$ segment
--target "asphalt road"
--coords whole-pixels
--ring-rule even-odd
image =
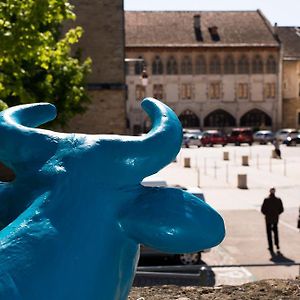
[[[274,278],[295,278],[300,272],[300,266],[282,266],[281,263],[300,263],[300,231],[296,228],[299,206],[300,208],[300,147],[291,147],[281,146],[282,154],[282,160],[271,158],[273,145],[243,145],[239,147],[235,146],[196,148],[182,149],[178,156],[177,160],[159,172],[155,176],[167,181],[168,185],[179,185],[187,187],[200,186],[204,193],[207,202],[221,213],[225,221],[227,236],[221,244],[202,256],[203,262],[209,266],[228,266],[226,267],[215,267],[211,269],[216,285],[223,284],[239,284],[259,279]],[[264,217],[260,212],[260,207],[264,198],[268,195],[268,191],[271,186],[276,186],[276,194],[282,199],[285,210],[281,216],[279,225],[280,253],[272,258],[267,249],[267,244]],[[247,174],[247,189],[237,189],[237,174]],[[242,166],[242,156],[248,156],[249,166]],[[190,158],[191,168],[184,167],[184,158]],[[223,157],[225,150],[229,155],[229,160],[225,161]],[[239,267],[232,267],[232,265],[247,265]]]

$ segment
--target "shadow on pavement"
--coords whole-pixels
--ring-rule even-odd
[[[270,261],[273,261],[275,263],[284,263],[288,264],[291,263],[291,264],[295,262],[295,261],[286,257],[279,251],[276,252],[278,253],[274,253],[270,254],[273,256],[270,259]]]

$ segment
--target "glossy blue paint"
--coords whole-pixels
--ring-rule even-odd
[[[16,179],[10,183],[0,183],[0,219],[5,226],[0,233],[0,299],[11,300],[19,299],[28,300],[65,300],[126,299],[134,277],[138,257],[140,243],[168,252],[190,252],[214,246],[221,242],[224,236],[224,223],[219,214],[208,205],[192,195],[178,189],[143,187],[140,183],[144,177],[155,173],[174,160],[181,146],[182,132],[180,123],[173,111],[162,103],[154,99],[148,98],[143,101],[142,106],[153,121],[152,130],[146,135],[141,137],[109,135],[68,134],[33,128],[55,118],[56,113],[54,105],[44,103],[23,105],[10,108],[0,114],[0,160],[15,171]]]

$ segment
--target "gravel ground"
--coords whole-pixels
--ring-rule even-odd
[[[263,280],[245,284],[238,286],[222,286],[210,288],[211,287],[192,287],[188,286],[184,287],[166,285],[151,287],[133,287],[129,296],[128,300],[205,300],[247,300],[251,299],[256,300],[300,300],[300,280],[299,276],[296,280],[288,279],[287,280],[275,279]]]

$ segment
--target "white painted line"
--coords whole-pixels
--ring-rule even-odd
[[[290,229],[297,232],[300,230],[295,227],[285,222],[280,220],[279,223],[280,223]]]

